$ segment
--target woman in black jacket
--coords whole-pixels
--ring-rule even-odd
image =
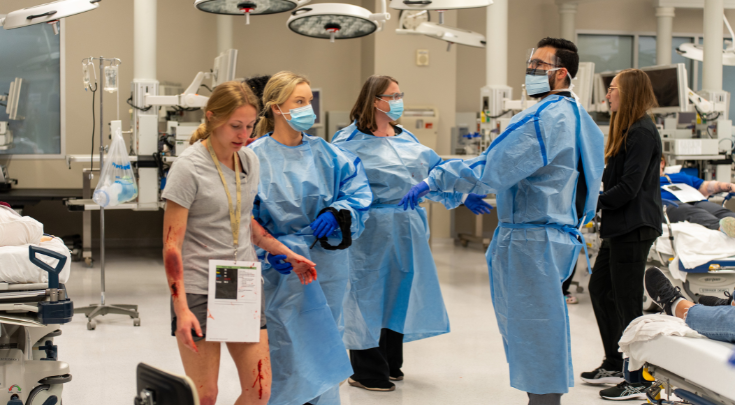
[[[637,69],[629,69],[621,72],[613,80],[607,94],[611,112],[610,130],[605,151],[606,166],[603,176],[604,192],[599,196],[598,209],[602,210],[601,236],[603,240],[589,283],[589,291],[602,339],[606,357],[601,366],[592,372],[581,373],[582,380],[591,384],[620,383],[617,387],[601,390],[600,395],[607,399],[624,399],[642,396],[647,385],[631,385],[624,382],[622,354],[618,352],[618,342],[624,330],[633,319],[642,315],[643,281],[646,261],[651,245],[662,232],[661,226],[663,219],[661,196],[659,185],[659,164],[662,153],[661,139],[652,118],[648,114],[657,104],[650,81],[646,73]]]

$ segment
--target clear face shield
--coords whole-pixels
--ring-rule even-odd
[[[556,87],[556,91],[572,91],[571,77],[567,71],[570,85],[564,88],[557,88],[565,85],[560,86],[556,84],[557,76],[550,73],[563,69],[560,59],[555,54],[555,49],[550,47],[543,47],[541,48],[532,48],[527,51],[526,58],[526,90],[529,96],[541,96],[546,94]]]

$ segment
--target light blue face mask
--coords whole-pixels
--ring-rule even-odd
[[[529,74],[527,69],[527,73],[525,77],[525,83],[527,94],[530,96],[546,93],[550,92],[551,90],[548,73],[555,71],[560,70],[560,68],[556,68],[544,72],[547,74],[539,75]]]
[[[387,111],[381,110],[380,108],[376,107],[379,111],[384,112],[391,120],[396,121],[401,117],[404,110],[404,104],[402,99],[400,100],[392,100],[388,101],[391,110]]]
[[[291,119],[286,119],[288,123],[293,129],[297,131],[302,132],[309,130],[314,124],[316,119],[316,114],[315,114],[311,105],[307,105],[307,106],[289,110]],[[277,106],[279,110],[283,114],[285,119],[285,115],[281,110],[280,107]]]

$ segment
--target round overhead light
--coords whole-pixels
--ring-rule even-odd
[[[14,11],[6,15],[4,19],[0,19],[0,23],[6,30],[18,28],[41,23],[55,23],[60,19],[92,10],[98,7],[99,0],[62,0]],[[55,32],[58,28],[55,26]]]
[[[444,10],[461,9],[486,7],[492,4],[493,0],[391,0],[389,6],[394,9],[401,10]]]
[[[698,61],[703,61],[703,46],[691,43],[689,43],[680,45],[675,51],[686,58]],[[723,59],[723,65],[728,66],[735,66],[735,50],[731,49],[727,49],[722,51]]]
[[[231,15],[261,15],[287,12],[306,4],[311,0],[195,0],[194,4],[196,8],[202,11],[216,14]]]
[[[362,7],[347,4],[323,3],[301,8],[292,12],[291,16],[287,22],[287,27],[298,34],[315,38],[329,39],[333,42],[337,39],[347,39],[363,37],[371,34],[379,30],[381,18],[385,14],[374,14]]]
[[[437,24],[432,22],[423,22],[413,30],[399,29],[395,31],[399,34],[411,34],[416,35],[420,34],[445,41],[451,44],[458,44],[475,47],[484,48],[486,45],[486,40],[484,35],[475,32]]]

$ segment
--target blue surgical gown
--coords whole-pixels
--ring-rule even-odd
[[[403,196],[416,184],[426,178],[430,171],[442,163],[442,159],[431,149],[419,143],[415,136],[405,130],[394,137],[380,137],[360,132],[354,123],[335,134],[332,143],[357,155],[364,165],[374,197],[363,235],[350,247],[350,288],[345,303],[345,343],[348,349],[363,350],[379,346],[381,328],[386,328],[404,334],[404,343],[450,332],[449,321],[442,297],[435,265],[429,245],[429,228],[425,209],[405,210],[397,205]],[[456,208],[462,201],[462,194],[433,192],[426,198],[441,202],[448,208]]]
[[[338,384],[353,373],[342,338],[344,326],[342,308],[348,281],[347,250],[324,250],[319,242],[310,250],[315,238],[309,225],[314,221],[321,210],[327,207],[351,211],[351,236],[356,239],[362,232],[372,196],[362,165],[357,157],[334,146],[319,138],[304,135],[301,145],[291,147],[281,144],[268,134],[249,146],[257,155],[260,161],[260,183],[253,210],[253,216],[267,231],[290,249],[316,263],[318,280],[308,285],[301,285],[296,274],[282,275],[271,268],[267,261],[263,260],[263,250],[258,252],[262,262],[267,321],[273,377],[270,405],[293,404],[339,404]],[[340,243],[342,235],[339,230],[328,240],[333,247]]]
[[[563,281],[569,277],[583,246],[574,234],[581,218],[591,219],[594,215],[604,165],[603,134],[588,114],[571,98],[552,95],[514,117],[505,130],[479,158],[462,161],[450,161],[434,170],[428,178],[431,190],[457,191],[465,193],[496,193],[499,223],[486,256],[490,273],[491,293],[499,329],[502,334],[513,387],[533,394],[566,393],[574,380],[572,366],[568,314],[561,287]],[[584,211],[578,213],[575,207],[580,166],[586,183]]]

